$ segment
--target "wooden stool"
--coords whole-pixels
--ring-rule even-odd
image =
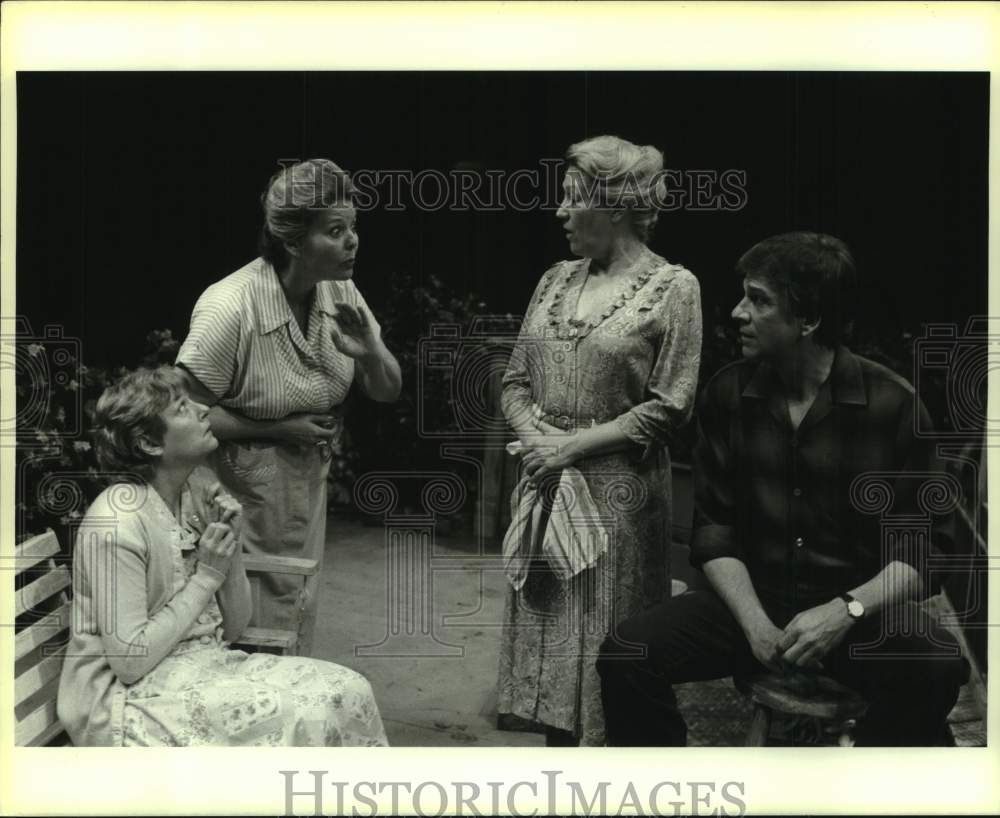
[[[745,746],[767,746],[774,715],[810,720],[818,742],[825,733],[823,722],[842,725],[837,743],[843,746],[852,746],[848,727],[866,711],[868,704],[859,694],[826,676],[805,674],[782,676],[775,674],[761,674],[747,677],[734,677],[734,684],[754,705],[753,719],[745,741]]]

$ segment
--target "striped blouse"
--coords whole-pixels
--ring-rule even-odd
[[[347,302],[365,311],[378,328],[377,323],[352,280],[318,282],[308,321],[308,338],[304,337],[294,318],[274,268],[259,257],[242,268],[207,288],[194,307],[189,334],[177,355],[177,363],[185,367],[219,398],[221,404],[256,420],[281,418],[296,412],[326,412],[344,400],[354,377],[354,361],[336,350],[331,335],[337,302]]]

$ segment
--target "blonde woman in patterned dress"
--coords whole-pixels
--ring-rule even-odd
[[[325,538],[330,443],[339,435],[338,409],[354,380],[376,401],[395,401],[402,385],[398,363],[382,342],[379,326],[352,279],[359,245],[351,179],[329,159],[312,159],[285,168],[273,176],[263,200],[265,220],[260,243],[262,256],[206,289],[193,310],[190,331],[177,357],[193,395],[211,407],[209,421],[221,445],[213,464],[223,484],[245,508],[243,547],[247,552],[316,559],[322,566]],[[298,654],[311,655],[318,599],[313,595],[300,610],[298,579],[275,573],[261,583],[259,604],[263,626],[299,630]]]
[[[239,548],[243,513],[238,503],[206,479],[205,458],[219,446],[207,421],[208,408],[190,398],[177,371],[167,367],[131,373],[103,393],[96,410],[95,447],[102,466],[115,482],[94,501],[80,526],[74,553],[74,591],[71,641],[64,662],[57,701],[59,716],[74,743],[80,746],[343,746],[386,745],[385,733],[370,686],[360,674],[332,663],[307,658],[245,653],[228,647],[245,629],[251,612],[250,589]]]
[[[524,481],[543,495],[545,486],[571,466],[582,473],[607,536],[608,549],[593,566],[565,580],[558,578],[538,553],[520,591],[511,589],[506,605],[498,688],[500,711],[546,725],[547,745],[602,745],[605,739],[600,689],[595,663],[602,642],[620,621],[670,594],[669,550],[671,538],[670,436],[691,417],[702,345],[699,285],[691,272],[656,255],[646,245],[658,216],[655,203],[664,196],[662,153],[650,146],[640,147],[616,137],[602,136],[570,146],[563,201],[557,213],[566,230],[570,249],[579,258],[558,263],[544,274],[529,304],[505,378],[502,402],[505,415],[520,439]]]

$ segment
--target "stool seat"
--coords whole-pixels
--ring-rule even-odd
[[[781,713],[792,715],[803,715],[832,720],[858,718],[865,712],[868,703],[859,694],[827,676],[806,674],[792,674],[785,676],[774,674],[761,674],[745,677],[734,677],[734,682],[738,690],[748,696],[754,704],[759,704]]]
[[[754,718],[747,739],[747,746],[763,746],[766,742],[770,727],[772,714],[804,717],[833,722],[846,722],[860,718],[868,707],[867,701],[856,692],[827,676],[815,674],[794,673],[789,675],[768,674],[734,677],[734,683],[738,690],[748,697],[754,706]]]

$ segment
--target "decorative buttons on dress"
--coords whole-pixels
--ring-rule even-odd
[[[793,489],[793,495],[796,497],[800,497],[802,493],[801,489],[797,487]]]
[[[799,548],[803,547],[804,543],[804,541],[802,537],[797,537],[795,541],[795,545]]]

